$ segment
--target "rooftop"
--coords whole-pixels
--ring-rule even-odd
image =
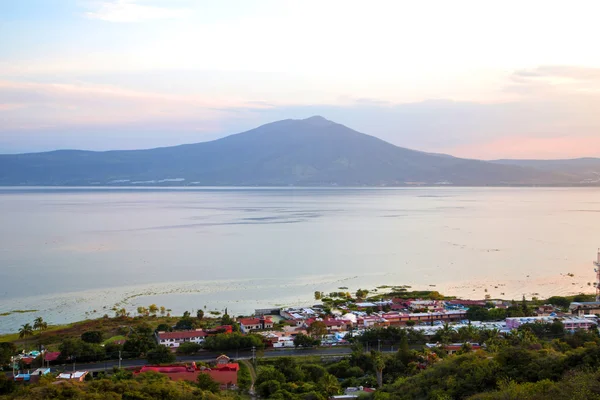
[[[184,331],[162,332],[157,333],[158,337],[162,340],[169,339],[183,339],[195,337],[203,337],[207,336],[206,332],[199,330],[194,330],[190,331]]]

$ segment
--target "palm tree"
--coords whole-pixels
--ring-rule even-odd
[[[32,324],[27,323],[23,325],[22,325],[20,329],[19,330],[19,338],[26,338],[24,337],[29,336],[33,335],[33,329],[31,325]]]
[[[327,372],[319,381],[319,385],[323,392],[325,392],[328,396],[332,396],[337,394],[341,391],[341,387],[339,382],[336,377],[328,373]]]
[[[47,329],[48,325],[47,324],[43,319],[42,317],[37,317],[34,321],[33,329],[38,330],[40,333]]]
[[[443,344],[445,344],[450,343],[454,330],[448,323],[445,323],[442,328],[438,330],[436,334],[439,338],[439,341]]]
[[[379,388],[381,388],[383,384],[383,370],[385,367],[385,362],[384,360],[381,352],[374,352],[372,353],[373,363],[377,377],[377,383]]]

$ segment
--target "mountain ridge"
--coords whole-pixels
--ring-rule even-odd
[[[137,150],[112,150],[100,152],[81,150],[57,150],[50,152],[0,155],[0,185],[7,186],[71,185],[76,186],[112,185],[116,182],[127,185],[262,186],[387,186],[451,184],[458,185],[576,185],[581,181],[576,174],[512,164],[459,158],[448,155],[423,152],[396,146],[374,136],[362,133],[319,116],[304,119],[288,119],[272,122],[247,131],[206,142]]]

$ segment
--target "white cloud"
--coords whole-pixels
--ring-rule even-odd
[[[84,14],[89,18],[102,20],[112,22],[134,22],[150,20],[179,18],[183,17],[187,14],[188,10],[184,9],[177,9],[139,4],[139,0],[115,0],[113,1],[105,1],[97,2],[94,11],[90,11]]]

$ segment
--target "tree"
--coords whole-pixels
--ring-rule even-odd
[[[96,344],[102,343],[103,339],[103,335],[101,331],[87,331],[89,332],[85,332],[81,335],[81,339],[85,342],[90,343],[98,343]]]
[[[142,306],[138,306],[140,307],[137,307],[137,312],[139,316],[148,316],[149,314],[149,312],[147,308]]]
[[[452,336],[454,333],[454,329],[447,323],[446,323],[434,334],[434,339],[444,344],[450,343]]]
[[[23,325],[22,325],[20,329],[19,330],[19,338],[25,338],[25,337],[33,335],[33,329],[31,325],[32,324],[27,323]]]
[[[191,330],[195,328],[195,323],[189,315],[189,312],[185,312],[187,313],[187,316],[184,312],[184,316],[176,323],[175,328],[177,330]]]
[[[124,318],[128,316],[128,314],[125,308],[122,308],[115,311],[115,317],[118,318]]]
[[[360,289],[359,288],[356,292],[356,295],[357,299],[364,299],[368,295],[369,291],[365,289],[366,290]]]
[[[523,313],[524,316],[529,316],[530,314],[529,308],[526,301],[525,297],[523,294],[521,305],[521,309]]]
[[[161,316],[164,316],[166,313],[166,308],[163,306],[160,307],[160,312]]]
[[[466,312],[466,318],[470,321],[486,321],[490,319],[489,316],[489,312],[487,308],[479,306],[471,306]]]
[[[307,335],[300,333],[294,338],[294,345],[296,348],[299,347],[312,347],[319,344],[319,340],[313,338]]]
[[[317,301],[322,299],[323,293],[319,291],[315,291],[314,294],[314,299],[317,300]]]
[[[15,345],[13,343],[9,342],[0,342],[0,366],[9,364],[11,357],[16,353],[17,349]]]
[[[381,352],[372,352],[373,365],[376,373],[378,387],[381,388],[383,385],[383,370],[385,367],[385,361]]]
[[[202,320],[204,317],[204,311],[201,309],[197,310],[197,311],[196,315],[199,320]]]
[[[155,348],[155,349],[148,351],[147,355],[147,359],[148,363],[153,364],[162,364],[171,363],[176,360],[176,356],[172,353],[170,349],[164,346],[160,345]]]
[[[151,304],[148,308],[149,313],[153,316],[157,316],[156,315],[159,309],[156,304]]]
[[[235,321],[226,313],[221,317],[221,325],[234,325]]]
[[[16,385],[13,379],[12,378],[8,378],[3,372],[1,375],[0,373],[0,395],[7,395],[11,393],[16,389]]]
[[[148,351],[153,349],[157,346],[153,336],[153,331],[149,326],[140,325],[136,329],[128,338],[123,346],[123,350],[131,357],[136,357],[142,354],[147,354]]]
[[[552,296],[546,300],[546,303],[554,305],[565,309],[569,307],[570,303],[569,299],[565,297],[559,296]]]
[[[322,321],[314,321],[309,327],[307,331],[314,337],[316,338],[320,338],[327,334],[327,328],[326,324]]]
[[[220,389],[220,384],[215,381],[214,381],[212,377],[206,373],[200,373],[197,378],[197,384],[199,388],[203,390],[212,392],[214,393],[218,393]]]
[[[339,382],[336,377],[328,373],[319,380],[318,384],[322,391],[326,394],[328,398],[337,394],[341,391],[341,387]]]
[[[182,354],[188,355],[197,353],[202,347],[200,344],[192,342],[184,342],[176,349],[177,353]]]
[[[163,323],[162,323],[158,325],[155,331],[160,332],[170,332],[173,330],[171,326],[167,324]]]
[[[43,319],[42,317],[37,317],[34,321],[33,329],[34,327],[34,329],[39,331],[40,333],[47,329],[47,324]]]

